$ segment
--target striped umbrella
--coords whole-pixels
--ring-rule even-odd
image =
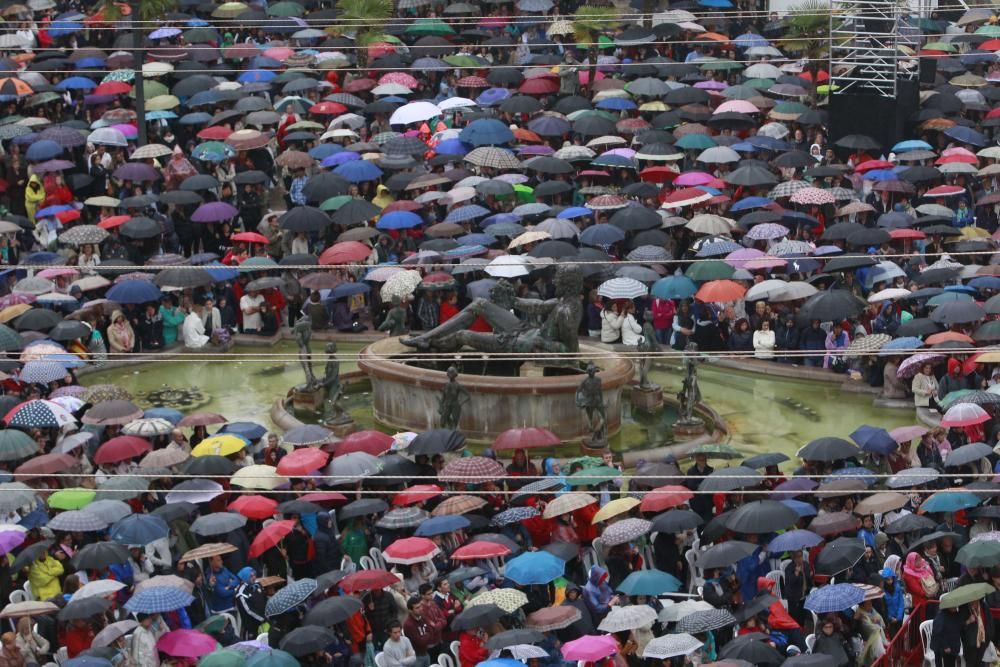
[[[58,513],[47,525],[50,529],[68,532],[87,532],[104,530],[108,525],[106,522],[95,514],[81,510],[72,510]]]
[[[860,603],[864,598],[864,591],[858,586],[848,583],[828,585],[813,589],[808,595],[804,604],[805,608],[817,613],[829,613],[842,611]]]
[[[598,287],[598,295],[614,300],[621,299],[633,299],[642,297],[648,295],[648,288],[642,283],[631,278],[617,277],[604,282]]]
[[[170,612],[190,605],[195,600],[192,596],[184,591],[169,587],[151,587],[143,590],[131,597],[124,605],[129,612],[148,614]]]
[[[424,510],[414,507],[399,507],[388,512],[380,519],[375,523],[378,527],[390,530],[395,530],[415,527],[430,518],[430,514]]]

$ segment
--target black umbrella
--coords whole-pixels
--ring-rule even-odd
[[[768,610],[771,605],[780,599],[773,595],[764,593],[757,596],[750,601],[742,605],[735,611],[734,615],[738,621],[743,622],[750,618]],[[759,633],[750,633],[753,634],[761,634]]]
[[[337,636],[329,629],[312,625],[306,625],[294,629],[283,638],[280,643],[280,648],[293,656],[299,657],[315,653],[323,650],[330,644],[337,641]]]
[[[314,266],[318,265],[318,259],[315,255],[305,254],[293,254],[283,256],[279,262],[279,266]]]
[[[382,468],[378,475],[367,478],[366,483],[382,486],[388,486],[401,485],[401,479],[412,477],[416,476],[420,474],[420,468],[412,461],[398,454],[392,453],[380,457]],[[384,477],[394,479],[380,479]]]
[[[546,240],[536,245],[527,255],[537,258],[547,258],[557,259],[573,257],[577,255],[577,248],[568,242],[559,240]]]
[[[791,150],[780,155],[773,160],[773,164],[778,167],[785,168],[802,168],[815,166],[816,160],[809,154],[804,151],[798,150]]]
[[[908,551],[916,551],[928,544],[936,542],[941,539],[946,538],[950,538],[954,541],[962,541],[962,536],[956,533],[950,532],[936,531],[923,536],[909,544]]]
[[[359,599],[348,596],[338,596],[324,599],[309,610],[303,620],[304,625],[328,627],[345,621],[363,608],[363,604]]]
[[[241,172],[235,176],[234,181],[237,185],[244,185],[248,184],[252,185],[257,184],[262,184],[268,181],[270,177],[265,172],[258,170],[251,170],[247,171]]]
[[[700,515],[693,511],[682,509],[672,509],[657,516],[653,519],[650,532],[678,533],[687,530],[693,529],[705,522]]]
[[[468,567],[462,566],[448,573],[447,578],[452,585],[480,576],[486,575],[487,571],[482,568],[477,566]]]
[[[641,206],[633,206],[618,210],[610,217],[609,223],[625,231],[641,231],[648,230],[660,227],[662,219],[658,213],[651,209]]]
[[[913,278],[918,285],[926,285],[945,284],[954,281],[961,273],[959,269],[951,268],[937,268],[923,271]]]
[[[191,267],[189,268],[167,268],[157,273],[153,281],[159,287],[194,288],[207,286],[212,284],[216,281],[205,269]]]
[[[322,512],[323,508],[318,504],[299,499],[295,499],[283,502],[278,505],[278,511],[285,515],[300,514],[310,514]]]
[[[777,176],[770,171],[759,166],[752,165],[748,166],[741,166],[725,176],[724,180],[728,183],[739,186],[754,187],[775,184],[778,182]]]
[[[195,192],[205,190],[211,190],[219,187],[219,181],[213,176],[206,174],[197,174],[186,178],[180,185],[180,189]]]
[[[866,546],[862,538],[848,537],[841,537],[830,542],[825,546],[816,559],[815,570],[817,574],[833,575],[852,567],[861,559],[866,550]]]
[[[882,228],[870,228],[864,227],[850,233],[845,241],[850,245],[858,247],[877,246],[890,240],[891,236],[887,230]]]
[[[424,455],[429,456],[462,450],[465,445],[466,440],[464,435],[457,431],[446,429],[432,429],[423,432],[413,439],[407,449],[408,453],[415,456]]]
[[[827,227],[820,239],[826,241],[845,240],[853,233],[866,227],[858,223],[846,222],[841,222]]]
[[[573,190],[572,185],[564,181],[552,180],[543,181],[536,186],[533,193],[536,197],[546,197],[564,193]]]
[[[309,206],[295,206],[285,213],[279,219],[280,226],[284,229],[295,232],[317,232],[323,230],[332,223],[330,216],[320,209]]]
[[[45,541],[37,542],[24,548],[18,555],[11,566],[11,572],[15,573],[31,565],[42,556],[53,543],[50,539]]]
[[[528,114],[533,114],[542,109],[541,104],[537,98],[526,95],[515,95],[503,101],[500,105],[500,110],[506,113],[515,114],[523,113]]]
[[[78,551],[72,558],[73,565],[80,570],[92,569],[97,570],[102,570],[113,564],[125,563],[129,557],[129,551],[124,545],[112,542],[97,542],[85,546]]]
[[[490,637],[487,642],[486,647],[491,650],[498,650],[510,646],[525,644],[532,645],[545,640],[545,635],[536,630],[526,628],[524,629],[515,629],[501,632]]]
[[[83,323],[75,320],[65,320],[60,322],[50,330],[47,337],[56,341],[70,341],[79,338],[88,338],[90,335],[90,328]]]
[[[813,653],[811,654],[801,654],[789,658],[782,663],[782,667],[836,667],[836,662],[833,656],[820,653]]]
[[[303,193],[308,201],[313,202],[321,202],[332,197],[347,194],[350,186],[349,182],[342,177],[331,172],[322,172],[310,177],[303,189]]]
[[[247,521],[246,517],[234,512],[215,512],[198,517],[190,526],[191,532],[201,536],[223,535],[243,527]]]
[[[337,515],[340,520],[376,514],[387,511],[389,507],[385,500],[369,498],[356,500],[346,505],[337,512]]]
[[[873,257],[861,256],[849,256],[847,257],[834,257],[826,261],[823,269],[825,273],[834,273],[846,271],[852,271],[858,268],[875,266],[877,263]]]
[[[615,123],[601,116],[585,116],[573,122],[572,128],[572,132],[585,136],[595,137],[615,134]]]
[[[41,308],[34,308],[27,311],[13,321],[13,328],[18,331],[46,331],[50,330],[64,320],[57,312]]]
[[[765,641],[751,639],[752,635],[744,635],[727,643],[721,650],[719,654],[719,659],[741,659],[757,666],[772,666],[776,667],[782,664],[784,657],[775,648]]]
[[[941,327],[929,318],[915,318],[901,324],[898,328],[896,333],[899,337],[922,336],[931,335],[940,331]]]
[[[799,518],[798,512],[777,500],[757,500],[743,505],[733,512],[726,521],[726,526],[731,530],[738,533],[752,533],[756,534],[771,533],[794,524]]]
[[[663,98],[667,105],[680,106],[692,104],[707,104],[710,99],[710,94],[705,90],[699,88],[689,87],[685,87],[672,90]]]
[[[207,475],[221,477],[230,477],[236,470],[236,465],[228,458],[216,455],[207,455],[205,456],[193,457],[187,461],[182,472],[186,475]]]
[[[834,145],[844,148],[855,150],[879,150],[880,145],[877,141],[868,135],[856,134],[851,134],[843,137],[836,141]]]
[[[579,550],[575,544],[564,542],[553,542],[541,548],[564,561],[570,561],[579,556]],[[466,514],[465,517],[468,518],[473,515]]]
[[[762,477],[757,470],[741,466],[716,470],[703,479],[698,487],[700,491],[723,492],[728,492],[743,488],[753,487],[761,483]]]
[[[179,519],[186,519],[192,516],[199,508],[192,503],[185,501],[180,501],[163,505],[153,510],[150,514],[161,518],[169,524],[173,521]]]
[[[542,156],[525,161],[525,166],[531,170],[538,171],[539,173],[552,174],[556,175],[573,173],[575,169],[572,164],[565,160],[549,156]]]
[[[348,572],[344,570],[332,570],[316,577],[317,586],[316,593],[317,595],[327,591],[332,587],[340,582],[343,578],[347,576]]]
[[[451,625],[452,629],[456,631],[467,630],[478,627],[485,627],[495,623],[506,614],[501,608],[494,604],[482,604],[468,607],[454,618]]]
[[[754,553],[759,547],[753,543],[735,540],[731,540],[713,546],[698,555],[696,559],[696,564],[700,569],[705,570],[727,567]]]
[[[832,289],[819,292],[806,300],[799,313],[803,320],[839,321],[855,316],[864,310],[867,304],[849,291],[840,289]]]
[[[523,82],[524,77],[519,69],[511,67],[492,67],[486,77],[487,81],[495,86],[516,86]]]
[[[701,532],[701,537],[702,543],[709,543],[714,542],[726,535],[729,531],[725,524],[729,516],[735,510],[728,510],[712,518],[704,527]]]
[[[787,455],[780,453],[767,453],[748,458],[743,463],[744,466],[755,469],[760,469],[778,465],[790,459]]]
[[[942,325],[949,326],[957,324],[967,324],[985,319],[987,315],[985,309],[974,301],[953,301],[936,307],[929,317],[932,321]]]
[[[112,603],[108,599],[97,597],[89,597],[70,601],[57,613],[57,618],[62,621],[66,621],[88,619],[94,616],[102,614],[110,608]]]
[[[861,455],[861,451],[854,443],[838,437],[821,437],[810,442],[798,451],[797,456],[803,460],[820,461],[835,461]]]
[[[162,232],[162,228],[159,222],[145,217],[136,217],[124,223],[119,229],[121,235],[134,239],[146,239],[158,237]]]

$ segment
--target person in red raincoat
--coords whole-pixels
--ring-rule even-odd
[[[462,631],[460,637],[459,659],[460,667],[474,667],[479,663],[486,660],[490,654],[485,645],[485,632],[478,628],[471,631]]]

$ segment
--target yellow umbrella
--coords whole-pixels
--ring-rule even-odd
[[[1000,350],[985,352],[976,357],[976,363],[1000,363]]]
[[[617,498],[609,502],[596,513],[592,520],[592,525],[608,519],[626,513],[642,503],[639,499],[633,497]]]
[[[228,456],[239,452],[245,448],[247,444],[244,439],[234,435],[227,434],[223,434],[207,438],[199,443],[191,452],[193,456],[206,456],[211,455],[224,456]]]
[[[5,323],[23,314],[33,308],[28,304],[16,304],[0,310],[0,323]]]
[[[276,467],[265,465],[252,465],[239,469],[230,479],[232,485],[250,489],[272,490],[289,480],[285,477],[279,476],[276,471]]]
[[[534,230],[530,230],[523,233],[511,241],[508,246],[509,249],[525,245],[550,239],[553,238],[549,232]]]
[[[668,110],[667,105],[661,101],[653,101],[644,103],[639,107],[639,111],[664,111]]]
[[[961,229],[961,237],[955,237],[964,240],[971,240],[990,237],[990,233],[985,229],[972,226],[966,226]]]
[[[162,111],[171,109],[180,106],[180,101],[175,95],[158,95],[146,101],[146,110],[151,111]]]
[[[152,62],[144,63],[142,67],[142,75],[147,78],[162,76],[174,71],[174,67],[172,64],[160,61],[154,61]]]
[[[242,2],[227,2],[218,6],[211,14],[213,18],[230,19],[234,18],[248,9],[248,5]]]

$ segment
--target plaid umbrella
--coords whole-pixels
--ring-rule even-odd
[[[190,605],[194,600],[193,596],[182,590],[170,587],[153,587],[147,588],[132,596],[124,605],[127,610],[133,613],[144,613],[149,614],[173,611]]]
[[[206,543],[187,552],[179,559],[178,563],[182,563],[205,558],[209,558],[216,555],[225,555],[233,552],[237,550],[235,546],[224,543]]]
[[[736,623],[736,619],[729,611],[720,609],[710,609],[706,610],[696,611],[680,619],[677,624],[676,630],[680,632],[695,633],[700,633],[725,627]]]
[[[823,586],[812,590],[807,597],[804,603],[805,608],[817,613],[824,613],[839,612],[858,604],[864,599],[864,591],[858,586],[848,583]]]
[[[482,483],[506,476],[506,472],[502,465],[495,460],[479,456],[473,456],[453,460],[444,467],[439,475],[439,480],[443,482],[476,483]]]
[[[857,338],[850,344],[847,351],[848,355],[855,356],[865,352],[870,352],[878,350],[893,338],[887,334],[874,334]]]
[[[265,615],[269,617],[276,616],[292,609],[301,604],[318,589],[316,579],[304,578],[284,587],[268,600],[265,609]]]
[[[701,647],[704,643],[687,633],[676,633],[654,638],[647,644],[642,653],[642,657],[663,660],[671,657],[689,655]]]
[[[528,603],[528,597],[522,592],[516,589],[504,588],[502,589],[494,589],[480,594],[466,602],[466,608],[482,605],[493,604],[508,613],[513,613]]]
[[[109,525],[132,514],[132,509],[128,504],[120,500],[97,500],[86,506],[83,511],[94,515]]]
[[[657,621],[657,612],[647,605],[629,605],[621,607],[615,607],[601,622],[597,629],[605,632],[614,633],[633,630],[651,625]]]
[[[625,543],[630,542],[648,533],[651,526],[651,522],[641,519],[633,518],[629,518],[617,522],[607,527],[601,535],[601,539],[603,543],[612,546]]]
[[[433,516],[458,515],[474,511],[486,505],[486,501],[483,497],[465,495],[451,497],[446,499],[431,511]]]
[[[800,190],[806,188],[810,187],[808,183],[804,181],[786,181],[777,185],[768,193],[767,198],[774,199],[785,197],[790,197]]]
[[[522,165],[512,152],[500,148],[489,146],[482,146],[473,150],[466,155],[464,160],[475,166],[499,169],[521,169]]]
[[[545,632],[566,628],[581,619],[582,615],[579,609],[571,606],[559,606],[557,607],[547,607],[528,614],[525,620],[525,627]]]
[[[534,517],[539,516],[539,511],[533,507],[513,507],[495,515],[489,523],[493,526],[503,526],[522,521]]]
[[[547,505],[542,516],[547,519],[566,514],[598,502],[596,498],[586,493],[568,493],[559,496]]]
[[[80,510],[71,510],[62,512],[54,517],[47,525],[50,529],[68,532],[81,531],[79,532],[99,531],[107,528],[108,524],[96,515],[91,513]]]
[[[414,527],[419,525],[430,517],[430,513],[415,507],[400,507],[387,512],[381,519],[375,523],[378,527],[390,530],[394,530]]]

